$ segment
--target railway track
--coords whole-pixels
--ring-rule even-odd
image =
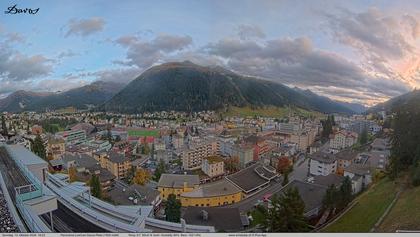
[[[103,229],[83,219],[66,207],[59,202],[58,203],[58,209],[52,212],[53,218],[54,232],[66,233],[75,232],[101,233],[110,232]],[[50,227],[50,218],[49,214],[43,214],[42,218],[46,224]]]

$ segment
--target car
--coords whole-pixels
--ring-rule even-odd
[[[263,196],[263,200],[264,202],[268,202],[270,199],[272,195],[273,194],[269,193],[267,194],[266,194]]]
[[[134,199],[134,198],[130,196],[130,197],[127,198],[131,201],[135,200]]]
[[[254,205],[254,207],[256,207],[264,203],[262,202],[264,201],[258,200],[257,201]]]

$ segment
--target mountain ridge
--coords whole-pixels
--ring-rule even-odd
[[[319,96],[314,93],[309,94],[300,92],[279,83],[248,76],[243,76],[223,68],[199,66],[190,62],[171,62],[152,67],[147,70],[131,82],[111,99],[104,104],[101,108],[107,111],[132,113],[168,110],[191,111],[214,110],[222,109],[228,106],[264,106],[268,105],[282,107],[291,105],[327,113],[337,112],[342,113],[353,113],[353,111],[326,97]]]

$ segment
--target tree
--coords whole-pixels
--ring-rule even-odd
[[[327,140],[332,132],[333,132],[333,127],[335,124],[334,120],[334,116],[333,115],[329,115],[326,120],[322,120],[321,122],[323,129],[323,130],[321,135],[324,140]]]
[[[91,193],[94,197],[101,198],[102,196],[102,191],[101,184],[99,178],[99,177],[94,174],[93,173],[90,179],[89,184],[89,185],[91,188]]]
[[[136,170],[135,175],[132,181],[132,183],[142,185],[142,186],[149,182],[151,177],[150,172],[146,170],[141,168]]]
[[[338,196],[338,191],[334,184],[332,184],[327,189],[322,202],[324,210],[337,208],[336,207]]]
[[[235,172],[239,170],[239,158],[238,156],[234,156],[232,157],[226,158],[224,161],[225,169],[230,172]]]
[[[272,208],[267,208],[261,205],[257,207],[256,211],[259,216],[264,217],[255,224],[260,226],[264,231],[271,232],[304,232],[309,230],[307,221],[304,214],[305,205],[301,198],[297,189],[295,188],[290,188],[285,192],[283,196],[279,196],[275,195],[271,200]]]
[[[175,194],[169,194],[167,201],[165,203],[165,210],[166,220],[172,222],[176,222],[176,223],[180,222],[181,212],[181,202],[177,199],[176,198]]]
[[[77,180],[76,175],[77,172],[75,167],[71,167],[68,169],[69,181],[69,182],[73,182]]]
[[[290,163],[291,163],[289,159],[287,158],[289,157],[281,157],[278,159],[277,170],[280,174],[285,174],[290,168]]]
[[[360,136],[359,141],[361,145],[363,145],[367,143],[368,141],[368,133],[367,129],[363,129],[363,130]]]
[[[285,172],[284,174],[283,183],[282,181],[282,186],[284,186],[288,184],[289,182],[289,177],[288,179],[289,172]]]
[[[160,178],[163,173],[166,173],[166,166],[163,160],[160,160],[158,165],[155,171],[154,178],[155,181],[159,181]]]
[[[352,188],[352,184],[350,178],[347,176],[346,175],[339,189],[339,196],[337,206],[338,209],[342,209],[346,207],[351,201],[353,199]]]
[[[2,133],[4,136],[8,136],[8,132],[5,119],[4,115],[2,113],[1,120],[2,129]]]
[[[43,142],[39,134],[38,134],[34,140],[31,145],[32,145],[31,149],[34,153],[40,157],[45,160],[47,160],[45,147]]]

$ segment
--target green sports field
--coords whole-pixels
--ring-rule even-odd
[[[128,136],[133,136],[140,137],[149,136],[158,137],[159,135],[159,131],[157,130],[128,130]]]

